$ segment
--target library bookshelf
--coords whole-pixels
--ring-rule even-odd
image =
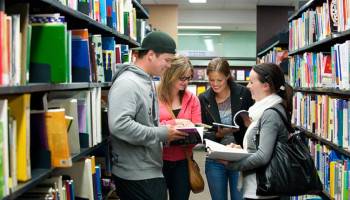
[[[105,175],[110,173],[110,159],[109,152],[110,138],[106,121],[107,99],[108,91],[111,85],[110,80],[104,78],[107,72],[102,69],[109,67],[114,67],[116,63],[130,60],[130,48],[139,46],[143,34],[136,31],[135,26],[142,32],[140,24],[145,23],[149,16],[148,12],[138,0],[129,0],[117,5],[114,0],[105,0],[93,1],[95,4],[79,4],[83,2],[64,0],[0,0],[0,44],[1,48],[0,65],[1,73],[0,77],[1,125],[1,143],[3,147],[0,151],[1,167],[2,176],[8,176],[0,181],[0,199],[17,199],[53,176],[61,176],[65,168],[53,165],[51,161],[54,154],[52,149],[45,153],[47,159],[40,154],[36,159],[32,153],[37,146],[33,141],[41,139],[33,128],[35,120],[33,114],[50,112],[50,103],[73,102],[69,105],[76,105],[75,109],[78,113],[78,104],[84,111],[74,118],[68,115],[69,122],[83,120],[83,125],[77,123],[79,136],[74,144],[70,142],[72,138],[68,138],[69,153],[67,162],[71,162],[71,166],[84,162],[91,167],[95,167],[95,159],[91,156],[98,155],[105,158],[103,171]],[[42,48],[35,42],[40,42],[37,30],[57,26],[54,32],[65,31],[60,33],[65,39],[61,46],[64,50],[65,68],[59,69],[67,72],[63,78],[55,79],[53,75],[45,81],[34,80],[30,73],[38,73],[37,77],[51,76],[42,72],[35,72],[31,69],[34,62],[33,54],[53,54],[59,56],[60,50],[54,45],[57,38],[53,36],[48,42],[51,46],[51,52],[35,52],[37,48]],[[77,55],[82,55],[72,53],[75,48],[72,35],[77,36],[73,31],[86,33],[88,38],[79,38],[78,43],[84,45],[78,47],[89,47],[83,56],[79,58],[88,60],[88,81],[76,81],[73,68]],[[3,139],[13,139],[10,133],[17,134],[21,126],[20,120],[10,113],[25,113],[26,125],[22,131],[27,139],[25,140],[26,148],[22,149],[21,161],[16,152],[21,148],[16,139],[11,144],[16,146],[17,151],[12,150],[9,142],[6,146]],[[10,105],[12,99],[22,98],[23,108]],[[103,42],[104,38],[109,38],[113,45],[112,49],[105,49]],[[97,191],[94,184],[92,196],[102,195],[101,190]],[[94,34],[100,38],[99,44],[95,41],[91,42]],[[28,174],[16,173],[22,168],[26,168]],[[16,130],[9,124],[10,120],[16,121]],[[107,13],[107,9],[111,9],[116,12],[111,16]],[[118,14],[117,6],[123,6],[123,12]],[[53,67],[55,63],[49,60],[47,66]],[[64,131],[70,137],[71,127]],[[16,180],[11,174],[12,169],[17,176]],[[16,159],[15,166],[8,162]],[[34,21],[33,17],[39,17],[41,21]],[[117,26],[117,22],[126,25],[122,27]],[[44,163],[49,164],[41,167],[39,166]],[[100,53],[96,47],[102,48]],[[5,122],[8,129],[3,128]],[[62,68],[62,62],[57,66]],[[82,132],[86,135],[80,138]],[[6,172],[5,165],[9,165]],[[97,71],[100,66],[102,71]],[[95,77],[102,75],[100,79]],[[91,184],[96,180],[90,180]],[[11,80],[16,77],[16,81]],[[79,101],[84,103],[79,105]],[[24,166],[20,164],[26,162]]]
[[[350,23],[349,19],[343,17],[350,13],[348,1],[332,0],[328,1],[320,0],[310,0],[288,19],[289,25],[289,83],[294,87],[293,111],[292,122],[296,128],[302,130],[309,139],[308,143],[321,179],[324,185],[324,191],[321,195],[323,199],[348,199],[348,190],[346,186],[348,183],[347,177],[349,172],[347,167],[350,154],[349,147],[349,125],[348,104],[350,95],[349,80],[349,75]],[[344,9],[336,9],[336,5]],[[322,22],[323,26],[319,26]],[[336,17],[338,21],[334,20]]]

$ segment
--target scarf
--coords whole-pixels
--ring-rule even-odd
[[[276,94],[272,94],[268,96],[259,101],[257,101],[254,105],[250,107],[248,111],[249,113],[249,117],[250,117],[252,121],[247,130],[243,140],[243,147],[246,151],[247,149],[247,139],[249,134],[252,134],[251,131],[257,124],[264,111],[268,108],[272,107],[282,102],[282,98]]]

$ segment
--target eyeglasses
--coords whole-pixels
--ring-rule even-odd
[[[192,80],[192,76],[187,76],[189,77],[180,77],[179,80],[182,81],[188,81]]]

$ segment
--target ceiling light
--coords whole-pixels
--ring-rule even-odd
[[[213,52],[215,48],[214,47],[213,40],[211,39],[204,39],[204,42],[206,46],[207,50],[208,51]]]
[[[204,0],[189,0],[189,3],[205,3],[208,1]]]
[[[222,34],[220,33],[179,33],[176,35],[183,36],[219,36]]]
[[[219,30],[223,28],[220,26],[177,26],[177,29],[194,29],[209,30]]]

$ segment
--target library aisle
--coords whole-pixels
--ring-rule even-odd
[[[203,192],[196,194],[195,194],[191,192],[190,196],[190,200],[211,200],[210,194],[205,174],[205,163],[206,151],[205,153],[204,149],[194,149],[193,152],[194,158],[195,160],[198,164],[200,168],[200,171],[205,183],[205,187]]]

